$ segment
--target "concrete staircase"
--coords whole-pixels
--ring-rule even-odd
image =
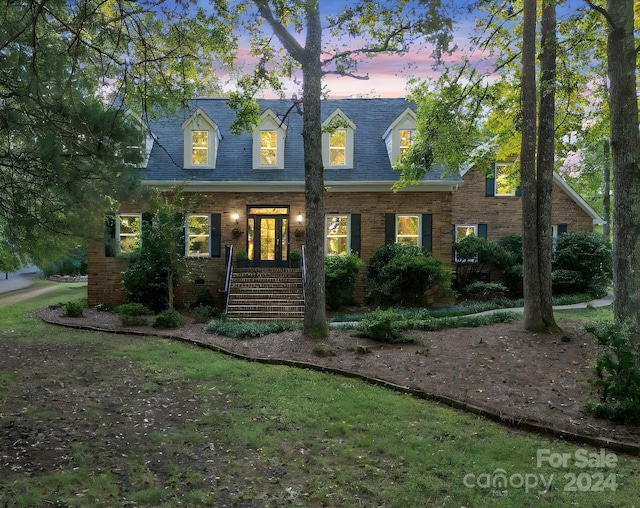
[[[233,273],[230,286],[227,318],[251,321],[281,321],[302,320],[304,316],[304,301],[301,268],[236,268]]]

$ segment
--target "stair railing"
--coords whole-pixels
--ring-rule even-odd
[[[305,251],[305,247],[303,244],[301,247],[301,264],[302,282],[303,296],[303,300],[306,304],[306,295],[305,291],[306,283],[306,266]]]
[[[229,302],[231,281],[233,272],[233,245],[225,245],[225,250],[226,272],[224,292],[226,301],[225,302],[225,314],[227,314]]]

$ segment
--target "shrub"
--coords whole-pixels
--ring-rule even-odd
[[[576,287],[575,292],[588,292],[595,297],[600,297],[605,294],[612,277],[612,253],[611,246],[608,240],[599,233],[585,232],[559,234],[554,255],[554,270],[571,270],[580,273],[582,278],[582,287]]]
[[[403,335],[402,331],[403,327],[402,322],[401,315],[391,310],[383,310],[378,308],[370,313],[358,323],[358,336],[372,339],[378,341],[391,343],[412,342],[414,339]]]
[[[68,302],[64,304],[63,309],[63,315],[66,317],[82,317],[84,308],[86,305],[86,300],[74,300]]]
[[[270,334],[298,330],[302,328],[302,324],[297,322],[266,322],[256,323],[241,321],[213,320],[205,328],[205,332],[236,338],[250,338],[259,337]]]
[[[521,235],[515,234],[511,234],[497,240],[498,245],[503,249],[507,255],[494,263],[497,268],[502,271],[505,285],[508,287],[511,297],[518,297],[522,296],[523,272],[522,241]]]
[[[173,309],[168,309],[163,312],[157,316],[153,324],[153,327],[158,328],[177,328],[183,324],[183,318],[177,310]]]
[[[191,315],[195,322],[202,323],[221,316],[222,312],[221,310],[213,306],[203,305],[191,308]]]
[[[502,284],[492,283],[487,283],[478,281],[470,284],[465,289],[465,293],[473,299],[487,301],[501,298],[505,298],[508,288]]]
[[[128,303],[119,306],[117,309],[121,323],[126,326],[138,326],[147,324],[146,316],[150,315],[151,311],[144,305],[137,303]]]
[[[601,322],[588,325],[585,329],[594,335],[600,344],[607,346],[609,350],[597,358],[594,373],[595,377],[589,382],[600,390],[600,401],[589,401],[586,408],[598,416],[618,421],[640,424],[640,346],[638,342],[639,331],[637,325]]]
[[[213,295],[209,289],[202,289],[197,292],[196,296],[196,300],[191,305],[192,308],[201,307],[216,307],[216,301]]]
[[[554,293],[565,294],[570,294],[579,293],[585,290],[586,284],[581,273],[575,270],[558,269],[552,272],[552,288]]]
[[[415,306],[424,305],[428,290],[434,293],[442,292],[450,288],[451,280],[451,275],[445,263],[427,253],[422,249],[413,245],[399,243],[386,245],[377,250],[369,261],[366,272],[368,285],[367,299],[385,306],[398,305]]]
[[[456,289],[464,293],[468,285],[478,281],[480,277],[481,273],[488,271],[491,265],[498,267],[505,266],[510,263],[511,255],[496,242],[472,235],[464,238],[459,242],[454,243],[453,247],[456,253],[456,258],[465,261],[456,262]]]
[[[363,261],[354,254],[345,255],[331,256],[325,258],[325,288],[327,304],[334,309],[341,306],[355,303],[355,284],[358,272],[363,265]]]

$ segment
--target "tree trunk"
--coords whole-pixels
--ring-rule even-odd
[[[541,294],[540,281],[538,274],[538,260],[539,256],[537,234],[538,229],[536,167],[536,86],[535,65],[536,43],[536,0],[524,0],[523,11],[524,18],[523,25],[521,108],[522,108],[522,135],[520,161],[522,197],[523,235],[522,234],[523,264],[524,328],[533,331],[540,331],[546,329],[542,316],[540,298]]]
[[[552,227],[551,223],[553,176],[555,157],[555,99],[556,77],[556,0],[544,0],[543,4],[541,28],[540,79],[540,103],[538,121],[537,174],[537,225],[536,230],[538,249],[538,273],[540,292],[540,316],[547,331],[556,331],[560,329],[554,320],[551,277],[552,267]]]
[[[611,168],[610,157],[609,140],[605,139],[603,142],[604,160],[604,170],[603,175],[604,181],[603,204],[603,216],[605,223],[603,226],[603,234],[607,239],[611,238],[610,222],[611,218],[611,198],[610,194],[611,176]]]
[[[324,206],[323,201],[324,185],[322,151],[321,101],[322,93],[321,38],[320,12],[317,3],[309,2],[307,9],[307,34],[304,55],[305,60],[301,62],[303,74],[303,135],[305,178],[305,206],[307,222],[306,247],[306,264],[307,268],[306,296],[303,332],[306,337],[323,337],[327,335],[326,309],[325,305],[324,228]]]
[[[638,109],[636,93],[636,56],[634,34],[634,21],[633,0],[607,0],[607,6],[609,23],[608,50],[609,97],[614,198],[613,227],[613,263],[614,317],[619,323],[630,319],[640,322],[640,172],[638,161],[640,144],[638,134]]]

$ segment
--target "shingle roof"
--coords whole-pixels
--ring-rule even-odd
[[[150,127],[155,139],[146,168],[143,172],[143,180],[157,182],[199,182],[213,184],[217,182],[250,182],[291,183],[304,181],[302,126],[302,117],[294,108],[285,119],[287,125],[284,169],[252,169],[252,136],[249,132],[238,135],[230,133],[230,126],[235,119],[235,113],[223,99],[194,99],[190,110],[174,117],[153,121]],[[354,134],[354,169],[325,169],[325,181],[338,182],[396,182],[400,173],[392,169],[383,136],[388,127],[412,104],[403,99],[378,98],[374,99],[350,99],[328,100],[322,102],[322,117],[323,121],[339,108],[356,126]],[[199,107],[219,127],[222,138],[218,149],[216,169],[183,169],[183,138],[182,123]],[[291,102],[284,100],[258,100],[261,112],[269,109],[283,118],[291,106]],[[439,167],[424,176],[423,182],[462,182],[460,176],[445,174]]]

